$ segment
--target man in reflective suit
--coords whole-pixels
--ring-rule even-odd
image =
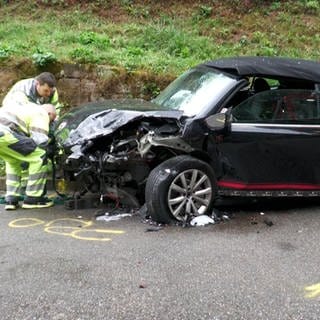
[[[13,210],[17,208],[19,199],[21,194],[22,163],[28,163],[28,177],[24,201],[22,205],[23,208],[41,208],[53,206],[53,202],[44,197],[47,172],[46,148],[49,140],[48,135],[50,122],[54,120],[56,116],[56,108],[51,104],[37,105],[33,103],[25,103],[14,102],[9,107],[5,106],[0,109],[0,156],[6,163],[6,210]]]

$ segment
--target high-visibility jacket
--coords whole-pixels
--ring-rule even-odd
[[[42,147],[45,147],[48,141],[48,137],[49,123],[50,119],[47,110],[41,106],[29,102],[22,108],[18,103],[10,105],[11,107],[4,107],[0,108],[0,157],[6,162],[6,201],[17,201],[25,188],[25,194],[30,197],[41,197],[44,193],[48,169],[45,155],[47,151]],[[28,164],[28,170],[23,170],[22,164]]]
[[[40,105],[49,103],[54,105],[56,109],[58,115],[62,106],[59,102],[58,92],[57,92],[56,88],[50,97],[42,97],[38,95],[36,88],[37,82],[33,77],[29,79],[24,79],[17,82],[9,91],[3,100],[2,105],[5,106],[10,106],[13,104],[19,104],[22,106],[29,102]]]
[[[45,148],[48,142],[49,123],[50,121],[48,113],[45,109],[40,106],[33,103],[26,103],[22,109],[19,103],[11,104],[10,108],[6,107],[0,108],[0,130],[2,131],[9,132],[15,136],[21,143],[16,146],[20,149],[16,150],[16,151],[22,154],[28,154],[36,149],[37,146]]]

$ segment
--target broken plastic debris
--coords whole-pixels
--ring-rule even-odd
[[[215,219],[220,218],[228,220],[230,219],[230,213],[228,213],[224,211],[222,211],[216,208],[214,208],[212,212],[212,214]]]
[[[123,214],[113,215],[109,215],[109,213],[107,213],[104,215],[96,217],[96,220],[99,221],[105,221],[107,222],[112,221],[116,221],[121,219],[125,217],[130,217],[133,215],[131,214]]]
[[[221,217],[223,221],[228,220],[230,220],[230,216],[225,214],[223,214],[222,217]]]
[[[263,222],[268,226],[270,227],[274,225],[274,224],[271,220],[267,219],[266,218]]]
[[[249,219],[251,219],[251,223],[252,225],[256,225],[259,223],[256,221],[256,217],[254,216]]]
[[[203,215],[206,210],[206,206],[203,205],[198,209],[198,213],[202,215]]]
[[[194,218],[190,221],[190,225],[193,226],[203,226],[209,224],[213,224],[216,222],[213,219],[206,215],[201,215]]]
[[[146,231],[147,232],[154,232],[162,230],[164,228],[161,226],[151,226],[147,228]]]

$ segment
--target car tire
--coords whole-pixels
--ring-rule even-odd
[[[190,156],[183,155],[168,159],[152,170],[147,181],[145,194],[148,213],[155,222],[168,224],[174,221],[187,222],[196,216],[211,213],[217,189],[217,185],[215,175],[213,169],[205,162]]]

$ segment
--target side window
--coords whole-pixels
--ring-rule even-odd
[[[232,113],[234,122],[251,123],[320,123],[319,97],[318,100],[314,91],[308,90],[278,89],[280,90],[270,90],[261,92],[254,95],[233,108]]]

